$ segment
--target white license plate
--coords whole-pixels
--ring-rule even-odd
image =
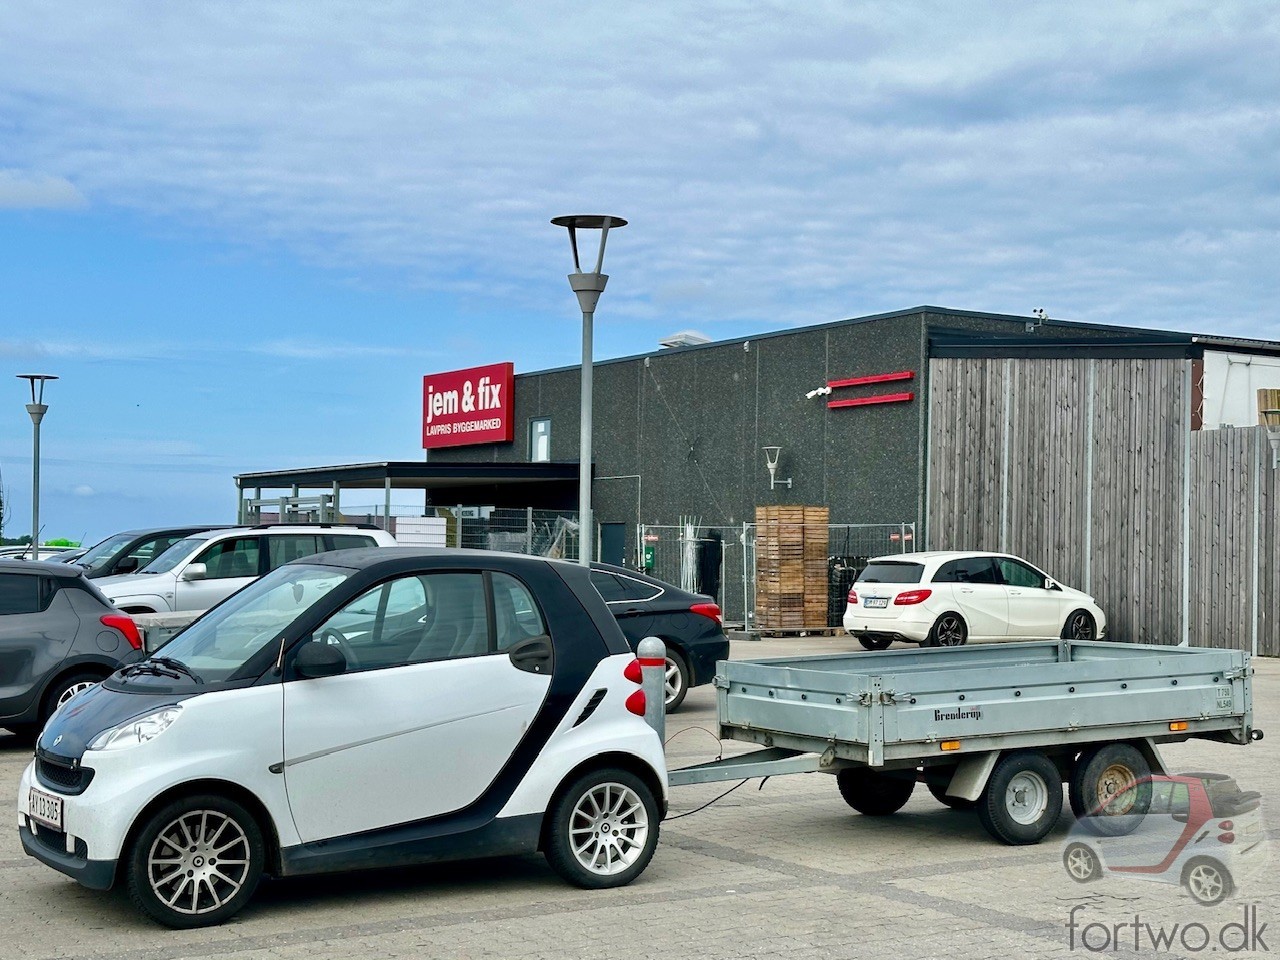
[[[63,799],[36,789],[32,787],[29,792],[28,813],[30,817],[42,823],[61,831],[63,827]]]
[[[888,598],[878,597],[865,597],[864,604],[865,608],[880,609],[887,608],[888,602]]]

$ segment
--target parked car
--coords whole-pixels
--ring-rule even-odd
[[[135,574],[98,579],[97,585],[110,600],[127,613],[155,613],[206,610],[261,576],[294,559],[333,550],[396,545],[393,536],[370,525],[271,524],[256,526],[210,530],[183,538]]]
[[[1131,782],[1075,822],[1064,847],[1063,862],[1069,877],[1083,884],[1107,875],[1180,885],[1200,904],[1215,905],[1232,894],[1240,880],[1267,867],[1268,853],[1258,791],[1241,791],[1234,778],[1214,773],[1189,773],[1177,776],[1154,775]]]
[[[655,636],[666,643],[666,711],[671,713],[681,705],[690,687],[709,683],[715,678],[716,662],[729,657],[729,641],[723,632],[720,608],[711,597],[686,591],[637,571],[602,563],[593,563],[591,580],[616,618],[633,651],[644,637]]]
[[[76,562],[86,568],[86,576],[92,579],[135,573],[146,566],[180,540],[194,534],[212,530],[228,529],[228,525],[197,524],[128,530],[111,536],[89,548]]]
[[[67,701],[46,727],[20,783],[19,834],[25,853],[93,889],[109,889],[119,878],[141,911],[171,928],[220,923],[244,907],[263,873],[287,876],[543,851],[552,868],[573,885],[592,889],[625,885],[643,872],[656,847],[668,790],[663,745],[644,717],[639,664],[585,570],[576,564],[493,552],[399,547],[326,553],[285,564],[191,624],[156,654]]]
[[[45,561],[0,560],[0,726],[22,737],[32,738],[54,710],[77,692],[102,680],[116,669],[122,657],[141,648],[140,634],[131,619],[113,607],[76,567]]]
[[[1023,559],[999,553],[921,552],[871,558],[849,592],[842,626],[868,649],[886,649],[895,639],[929,646],[956,646],[974,640],[1068,638],[1083,640],[1100,639],[1105,633],[1107,619],[1092,597],[1061,584]]]
[[[77,563],[87,552],[87,548],[75,548],[48,558],[51,562],[64,563]]]

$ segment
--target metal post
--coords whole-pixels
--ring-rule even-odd
[[[526,508],[526,554],[533,555],[533,509],[531,506]]]
[[[33,498],[32,541],[33,559],[40,560],[40,555],[39,543],[40,539],[39,509],[40,491],[40,424],[47,407],[43,404],[28,404],[27,409],[33,420]]]
[[[391,502],[391,477],[387,476],[384,482],[384,489],[385,493],[384,504],[384,519],[383,530],[389,533],[391,532],[390,516]]]
[[[640,641],[637,650],[637,657],[641,667],[642,687],[645,697],[645,720],[657,733],[661,741],[665,741],[666,646],[661,639],[654,637],[646,637]]]
[[[593,371],[593,311],[583,311],[582,332],[582,357],[580,421],[579,518],[579,562],[584,565],[590,565],[593,555],[591,494]]]

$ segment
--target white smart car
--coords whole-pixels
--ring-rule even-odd
[[[1106,616],[1091,596],[1061,584],[1023,559],[1003,554],[975,552],[923,552],[872,558],[849,592],[842,626],[868,649],[885,649],[895,640],[930,646],[959,646],[970,640],[1067,638],[1083,640],[1099,639],[1105,634]]]

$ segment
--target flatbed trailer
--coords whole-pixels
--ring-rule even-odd
[[[1049,832],[1061,812],[1064,783],[1075,815],[1094,819],[1104,831],[1106,817],[1135,811],[1110,809],[1113,798],[1132,782],[1165,770],[1157,744],[1199,738],[1244,745],[1263,737],[1252,725],[1251,659],[1240,651],[1094,641],[1059,640],[720,662],[715,683],[720,737],[762,745],[767,749],[668,772],[672,786],[798,772],[834,773],[844,800],[864,815],[886,815],[905,804],[917,782],[924,782],[939,801],[956,808],[975,807],[985,827],[997,839],[1011,844],[1036,843]]]

